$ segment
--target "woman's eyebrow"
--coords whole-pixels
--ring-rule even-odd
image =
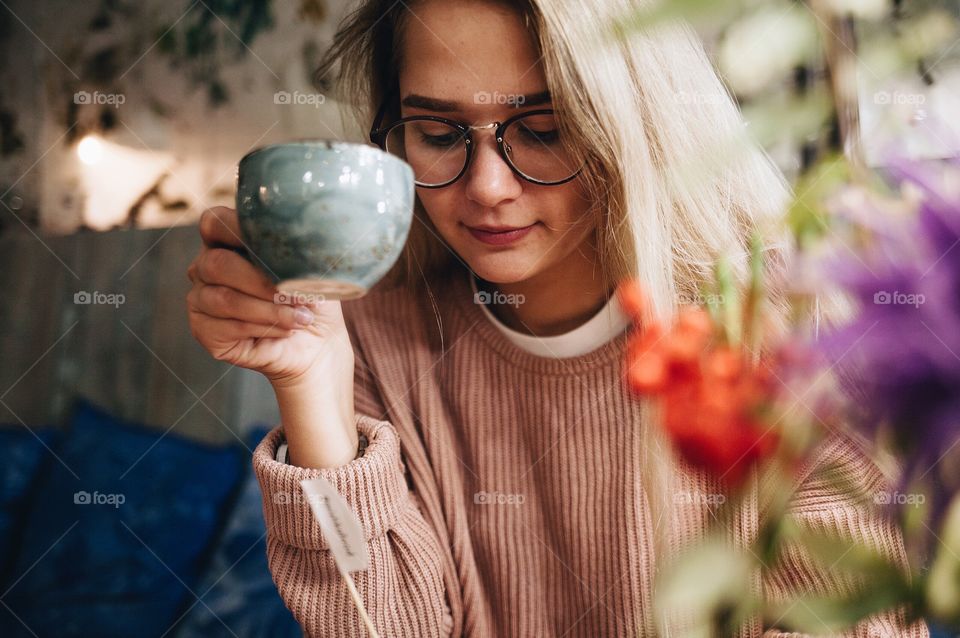
[[[455,112],[463,110],[463,106],[460,102],[446,100],[415,94],[410,94],[402,99],[401,104],[411,108],[418,108],[438,112]],[[508,95],[508,99],[504,98],[504,103],[517,108],[541,105],[552,101],[549,90],[527,95]],[[477,95],[484,95],[486,99],[475,98],[474,104],[485,104],[494,103],[490,92],[482,92]]]

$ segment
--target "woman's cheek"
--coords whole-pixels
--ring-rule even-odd
[[[456,213],[457,208],[453,205],[456,200],[440,190],[418,188],[418,196],[423,207],[429,218],[438,229],[442,229],[454,226],[457,222]]]

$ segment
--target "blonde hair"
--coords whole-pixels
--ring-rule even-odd
[[[562,139],[588,156],[581,177],[588,192],[597,193],[590,213],[597,216],[597,243],[604,280],[611,285],[624,277],[636,277],[647,288],[657,316],[669,316],[684,300],[696,298],[712,277],[716,257],[728,256],[735,278],[742,282],[747,276],[748,243],[754,231],[764,236],[767,267],[775,282],[781,273],[787,241],[775,230],[790,193],[786,181],[767,155],[747,139],[739,109],[713,68],[696,33],[686,24],[671,23],[629,33],[609,28],[646,4],[629,0],[528,0],[505,3],[519,11],[537,40]],[[409,4],[389,0],[366,0],[342,22],[332,47],[315,75],[319,82],[340,62],[337,84],[348,107],[368,124],[373,110],[395,85],[400,63],[402,27]],[[453,259],[418,203],[415,222],[403,254],[388,278],[414,287],[443,276]],[[669,515],[672,499],[672,456],[659,428],[649,428],[641,457],[655,519]],[[771,299],[781,310],[785,305],[774,284]],[[665,547],[666,527],[661,525],[658,546]]]

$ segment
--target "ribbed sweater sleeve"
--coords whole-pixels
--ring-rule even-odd
[[[370,563],[368,570],[351,574],[366,608],[380,636],[445,637],[452,634],[453,621],[445,590],[441,560],[442,546],[436,532],[421,515],[420,501],[407,471],[397,430],[390,421],[378,383],[354,328],[350,308],[343,306],[354,354],[354,403],[358,433],[366,435],[368,443],[363,455],[340,468],[308,469],[277,462],[276,451],[283,438],[282,425],[269,433],[254,450],[253,467],[261,488],[267,531],[268,566],[280,594],[307,636],[364,636],[368,635],[308,504],[302,498],[301,480],[321,476],[333,484],[359,518],[364,531]]]
[[[353,573],[356,586],[379,633],[384,636],[448,637],[452,622],[446,602],[439,557],[440,542],[420,513],[415,495],[407,486],[397,433],[389,422],[358,414],[355,425],[370,441],[364,456],[340,467],[319,469],[302,468],[277,462],[274,457],[282,435],[280,426],[271,431],[254,450],[253,467],[261,487],[267,531],[267,551],[269,568],[280,595],[308,636],[365,636],[366,631],[301,488],[300,480],[321,476],[333,484],[360,519],[371,564],[367,571]]]
[[[908,565],[902,537],[893,523],[885,517],[877,504],[877,496],[894,489],[874,462],[850,439],[838,435],[829,439],[815,458],[809,469],[801,474],[802,478],[793,496],[789,514],[803,529],[819,534],[827,534],[860,544],[882,554],[904,569]],[[763,580],[767,598],[773,601],[795,601],[799,594],[854,594],[863,581],[814,560],[798,547],[787,546],[771,569],[765,571]],[[885,612],[868,618],[842,633],[830,632],[827,627],[813,635],[841,636],[845,638],[930,638],[926,623],[919,621],[907,626],[903,612]],[[807,635],[768,629],[762,638],[800,638]],[[837,484],[848,488],[838,491]]]

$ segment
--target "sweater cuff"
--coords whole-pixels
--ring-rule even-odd
[[[281,439],[274,459],[281,463],[288,463],[288,445],[281,435]],[[364,453],[368,443],[366,435],[360,431],[359,436],[359,443],[357,456],[354,458],[360,458]]]
[[[282,426],[272,429],[257,446],[253,455],[253,469],[260,484],[266,525],[271,534],[282,543],[303,549],[326,550],[331,547],[324,538],[300,484],[301,480],[322,477],[331,483],[344,498],[360,520],[366,542],[381,536],[394,526],[408,502],[408,488],[400,453],[399,438],[393,426],[388,422],[357,413],[356,426],[359,432],[365,434],[369,442],[363,456],[339,467],[317,469],[300,467],[278,462],[275,458],[279,444],[284,440]]]

